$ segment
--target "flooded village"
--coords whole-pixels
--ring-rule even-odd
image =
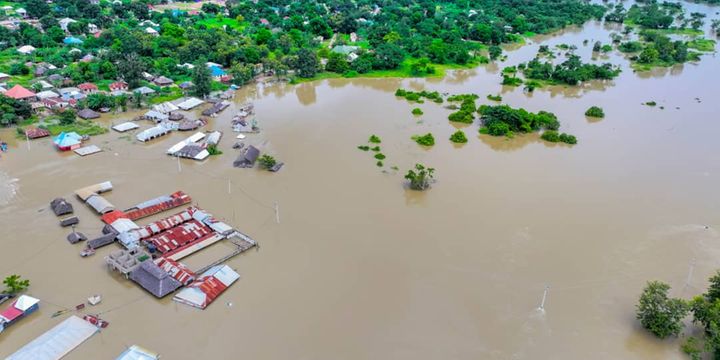
[[[687,359],[674,340],[659,340],[644,331],[635,318],[635,304],[645,282],[656,279],[672,284],[671,296],[690,298],[705,291],[707,278],[720,268],[720,194],[715,191],[720,173],[717,113],[720,88],[720,63],[714,50],[699,61],[635,72],[626,54],[616,51],[599,54],[591,49],[595,41],[608,42],[619,26],[594,20],[584,25],[526,39],[524,44],[503,45],[504,60],[425,78],[340,78],[291,83],[267,75],[247,84],[214,91],[205,99],[188,92],[174,100],[151,102],[147,94],[142,107],[119,111],[76,111],[104,130],[89,136],[70,131],[53,134],[38,124],[0,129],[8,150],[0,154],[0,275],[18,274],[31,282],[27,290],[0,303],[0,358],[31,359],[39,348],[54,348],[47,358],[79,359],[132,358],[194,359],[199,358],[315,359],[424,358],[491,359],[562,358]],[[449,108],[432,102],[410,103],[394,95],[397,89],[436,91],[443,95],[477,93],[479,106],[496,104],[484,95],[497,93],[505,104],[534,112],[551,111],[580,142],[573,146],[544,141],[537,132],[501,138],[478,132],[478,124],[448,123]],[[608,61],[622,70],[616,79],[587,81],[578,86],[548,85],[533,91],[501,84],[503,69],[529,61],[543,45],[556,50],[569,43],[584,61]],[[413,191],[403,178],[404,172],[419,162],[435,168],[437,176],[430,191]],[[356,147],[373,135],[380,137],[385,166],[379,167]],[[42,106],[71,106],[63,94],[39,100],[40,93],[25,87]],[[105,90],[77,86],[78,92],[147,91],[118,83]],[[412,137],[433,132],[437,143],[431,147],[419,146]],[[690,3],[691,10],[713,15],[720,7]],[[583,115],[594,104],[605,109],[602,120]],[[458,129],[467,134],[467,144],[447,141]],[[271,168],[260,164],[263,154],[278,159]]]

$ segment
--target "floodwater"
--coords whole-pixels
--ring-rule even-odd
[[[54,151],[49,139],[30,142],[12,140],[10,152],[0,158],[0,230],[0,276],[16,273],[32,280],[29,293],[42,300],[40,311],[10,328],[0,336],[0,357],[6,356],[68,316],[51,318],[52,312],[77,305],[93,294],[103,294],[103,303],[87,311],[98,313],[112,324],[71,353],[67,359],[109,359],[136,343],[160,353],[167,359],[226,358],[275,359],[683,359],[677,340],[659,341],[642,331],[634,317],[636,300],[646,280],[657,279],[673,285],[672,295],[688,298],[703,291],[708,276],[720,267],[720,196],[716,187],[720,180],[718,103],[720,64],[714,54],[704,56],[702,62],[640,74],[633,73],[621,55],[612,52],[606,59],[623,67],[623,73],[612,82],[587,84],[581,87],[541,89],[530,95],[499,85],[501,67],[529,60],[541,44],[577,43],[579,54],[588,59],[595,39],[607,43],[612,29],[594,23],[542,38],[510,53],[506,63],[451,73],[445,79],[351,79],[242,89],[235,102],[254,101],[261,132],[246,139],[287,164],[279,173],[232,168],[234,135],[228,125],[234,109],[228,109],[205,129],[223,129],[222,155],[200,163],[166,157],[164,150],[188,134],[176,133],[146,145],[115,131],[90,140],[106,151],[84,158]],[[165,299],[159,301],[134,284],[108,271],[102,262],[110,247],[89,258],[78,257],[82,245],[70,245],[47,204],[57,195],[71,199],[80,218],[79,230],[92,237],[102,228],[98,217],[72,195],[74,189],[109,179],[115,185],[106,198],[121,208],[182,189],[200,206],[252,236],[261,246],[228,262],[242,277],[204,312]],[[484,95],[501,93],[506,104],[557,113],[563,130],[579,137],[578,146],[548,145],[531,134],[510,139],[479,136],[477,124],[463,127],[470,141],[459,147],[446,140],[456,128],[447,121],[449,110],[430,102],[418,106],[426,113],[418,119],[409,113],[414,106],[392,96],[397,87],[480,94],[479,103],[489,103]],[[437,183],[423,194],[404,188],[403,173],[418,161],[437,169]],[[356,150],[372,133],[381,137],[386,166],[380,170],[371,154]],[[411,135],[433,132],[437,145],[423,149],[410,140]],[[607,118],[594,122],[582,115],[591,105],[603,106]],[[543,311],[538,310],[546,284],[550,287]],[[13,139],[13,130],[2,134],[3,139]],[[641,105],[654,99],[656,107]]]

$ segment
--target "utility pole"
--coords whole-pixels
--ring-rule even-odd
[[[544,308],[547,296],[550,286],[548,285],[546,285],[544,290],[542,298],[541,303],[538,309],[544,312]]]
[[[279,224],[280,222],[279,208],[279,204],[276,200],[274,203],[275,214],[276,216],[276,223]]]

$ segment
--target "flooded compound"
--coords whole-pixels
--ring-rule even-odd
[[[38,311],[1,334],[0,358],[8,355],[65,319],[50,316],[98,293],[103,299],[92,310],[111,325],[67,355],[67,359],[114,358],[131,344],[140,344],[170,359],[246,357],[257,359],[578,359],[684,359],[675,341],[660,341],[640,329],[635,317],[635,304],[645,282],[656,278],[672,285],[671,295],[689,298],[705,289],[707,277],[720,267],[720,195],[716,187],[720,181],[718,104],[720,64],[715,54],[704,55],[702,61],[636,74],[617,50],[601,56],[624,70],[613,82],[590,82],[579,87],[548,87],[529,92],[499,85],[501,68],[530,60],[541,45],[574,44],[585,61],[590,58],[593,41],[608,42],[612,27],[591,23],[550,36],[537,37],[519,49],[509,49],[506,62],[447,73],[445,78],[411,79],[336,79],[298,84],[272,84],[245,87],[204,129],[223,131],[222,154],[200,161],[166,155],[167,149],[192,134],[175,132],[142,144],[134,135],[152,126],[147,120],[125,134],[112,131],[89,140],[104,151],[84,157],[56,151],[50,138],[26,142],[9,129],[0,132],[11,148],[0,158],[0,274],[19,274],[32,281],[28,293],[42,301]],[[259,246],[226,262],[241,278],[203,311],[165,298],[159,300],[106,265],[104,258],[120,248],[116,244],[97,249],[97,254],[83,258],[78,255],[85,244],[69,244],[48,203],[62,196],[74,205],[78,231],[97,235],[104,225],[94,211],[73,194],[76,189],[110,180],[116,189],[102,195],[120,210],[176,190],[192,195],[192,204],[253,238]],[[556,113],[563,130],[578,136],[576,146],[551,145],[535,135],[496,138],[478,134],[478,124],[463,125],[469,143],[457,146],[447,140],[457,127],[446,120],[450,110],[431,102],[412,104],[393,95],[398,87],[453,93],[478,93],[478,104],[490,104],[486,94],[502,94],[504,104]],[[278,173],[251,168],[235,168],[233,117],[248,102],[254,103],[259,133],[247,133],[243,142],[286,163]],[[436,168],[437,181],[428,192],[416,192],[405,188],[403,174],[417,162]],[[231,244],[219,243],[182,261],[194,271],[232,250]],[[373,133],[380,137],[386,165],[380,169],[369,154],[357,149]],[[410,139],[412,135],[434,133],[437,145],[425,150]],[[584,117],[586,108],[601,105],[606,115],[601,122]],[[135,113],[100,118],[108,127],[134,119]],[[179,208],[138,221],[147,224],[185,209]],[[425,115],[412,116],[413,107],[420,107]]]

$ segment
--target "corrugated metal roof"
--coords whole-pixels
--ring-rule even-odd
[[[84,200],[88,199],[92,195],[102,193],[113,190],[112,182],[108,181],[92,185],[76,190],[75,193],[80,199]]]
[[[8,357],[7,360],[56,360],[62,358],[93,335],[99,331],[97,327],[82,319],[76,316],[70,317],[27,344]]]
[[[140,127],[136,124],[132,122],[126,122],[119,124],[112,127],[112,129],[113,129],[119,132],[125,132],[134,129],[138,128]]]
[[[123,352],[120,356],[115,359],[118,360],[155,360],[159,359],[159,355],[151,351],[136,345],[133,345]]]
[[[99,195],[92,195],[86,199],[85,202],[98,212],[101,215],[109,212],[115,210],[115,207],[108,201],[103,197]]]
[[[177,293],[173,298],[173,300],[195,307],[203,309],[207,307],[212,302],[233,283],[238,280],[240,276],[227,265],[219,265],[208,269],[200,278]]]
[[[190,98],[176,105],[180,108],[184,110],[189,110],[200,105],[204,103],[204,101],[197,98]]]

